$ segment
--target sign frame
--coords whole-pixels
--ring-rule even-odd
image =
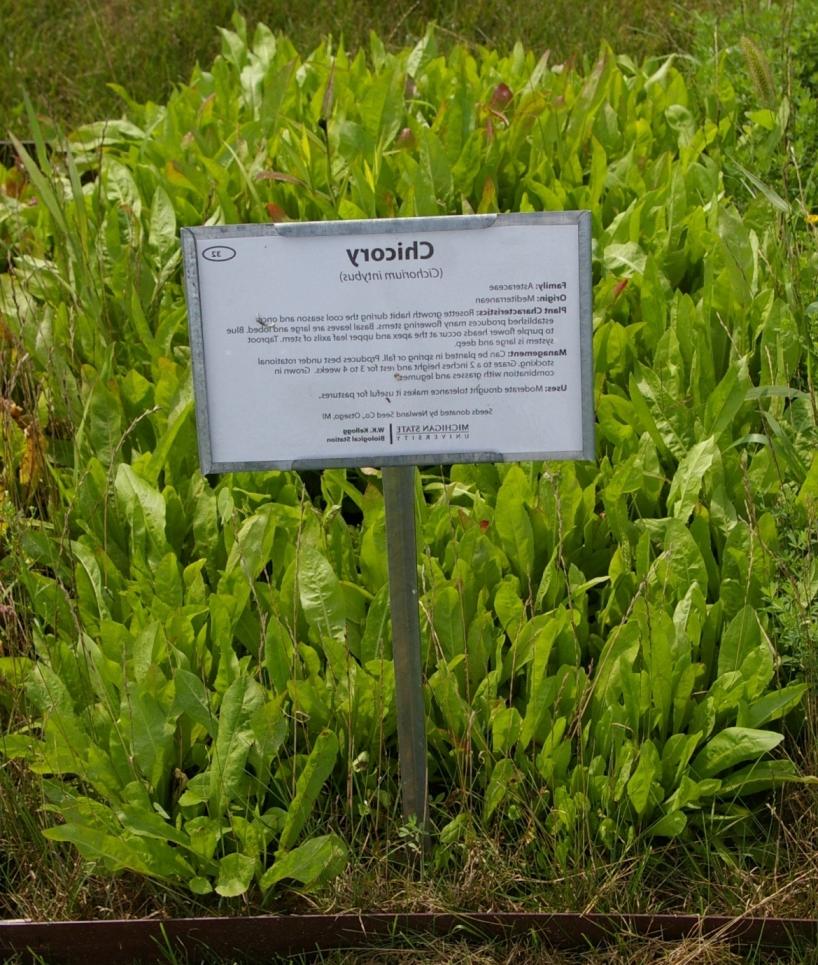
[[[593,396],[591,234],[591,216],[589,211],[565,211],[314,222],[294,222],[182,228],[181,234],[183,251],[200,461],[203,473],[219,473],[232,471],[299,470],[377,465],[383,467],[488,462],[511,462],[535,460],[594,460],[595,454]],[[574,451],[540,451],[502,453],[477,447],[464,450],[423,452],[420,446],[417,452],[393,454],[372,453],[281,459],[218,461],[214,458],[209,409],[202,287],[199,276],[198,251],[200,245],[211,247],[227,246],[231,239],[264,238],[353,238],[371,235],[397,235],[453,231],[487,230],[493,227],[516,225],[557,226],[571,225],[577,227],[579,364],[582,446]]]

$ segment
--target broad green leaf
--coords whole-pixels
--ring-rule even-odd
[[[797,683],[758,697],[751,701],[740,703],[737,721],[738,726],[757,728],[774,720],[780,719],[798,707],[808,689],[808,683]]]
[[[520,737],[522,726],[522,719],[516,707],[502,707],[493,718],[491,727],[492,737],[492,747],[495,754],[500,755],[507,754]]]
[[[812,513],[815,513],[818,508],[818,453],[815,453],[812,458],[811,464],[798,493],[797,501]]]
[[[177,712],[187,715],[194,723],[201,724],[213,738],[216,734],[216,719],[211,709],[208,691],[201,678],[187,670],[180,668],[174,672],[175,695],[174,708]]]
[[[253,713],[250,721],[254,742],[265,760],[271,760],[278,751],[288,736],[289,730],[288,721],[282,709],[281,699],[264,702]]]
[[[445,659],[450,662],[456,655],[465,653],[465,634],[463,602],[460,594],[454,586],[441,586],[434,591],[431,598],[429,609],[436,640],[439,644]]]
[[[106,467],[113,465],[117,451],[122,442],[124,428],[122,407],[118,398],[105,382],[100,378],[93,386],[89,395],[81,424],[77,432],[77,447],[81,453],[94,456]]]
[[[504,579],[497,589],[494,600],[494,608],[502,628],[513,642],[517,637],[525,621],[525,615],[524,604],[520,597],[518,579],[509,576]]]
[[[74,571],[77,582],[77,594],[80,605],[81,617],[86,621],[92,621],[91,626],[96,626],[98,622],[110,616],[105,599],[103,584],[103,578],[98,561],[93,551],[81,542],[75,541],[70,544],[78,564]]]
[[[683,460],[694,443],[692,415],[685,402],[669,392],[658,373],[640,363],[635,368],[635,374],[631,375],[629,383],[630,398],[643,429],[649,433],[652,440],[660,451],[667,451],[679,461]]]
[[[683,811],[677,809],[669,812],[661,817],[649,827],[648,834],[652,837],[666,837],[670,838],[677,837],[684,831],[687,825],[687,818]]]
[[[194,408],[193,399],[188,399],[172,413],[167,430],[164,432],[152,454],[151,458],[146,470],[146,478],[155,485],[162,471],[170,461],[170,456],[173,451],[182,430],[193,414]]]
[[[158,261],[167,259],[176,251],[178,246],[176,216],[171,200],[163,187],[159,185],[154,192],[151,206],[148,239],[148,243],[155,253]]]
[[[553,646],[558,635],[567,628],[567,610],[561,609],[554,613],[534,636],[532,642],[532,657],[529,674],[529,697],[520,738],[522,747],[527,747],[531,740],[535,735],[549,709],[550,700],[553,700],[553,692],[546,683],[549,662]]]
[[[218,864],[218,873],[215,887],[215,891],[224,897],[234,897],[244,894],[250,886],[255,871],[256,863],[255,859],[247,855],[239,853],[232,853],[222,858]]]
[[[498,492],[495,513],[495,524],[504,549],[514,570],[520,577],[527,592],[533,575],[534,559],[534,536],[531,523],[526,509],[526,502],[531,499],[530,485],[527,476],[519,466],[515,465],[509,469]]]
[[[364,629],[359,646],[361,663],[365,665],[370,661],[380,658],[387,658],[392,655],[389,647],[390,617],[388,589],[385,585],[377,593],[370,604]]]
[[[662,749],[662,783],[668,793],[677,787],[701,738],[701,734],[696,732],[692,734],[677,733],[670,736]]]
[[[285,691],[294,667],[293,645],[289,632],[279,619],[274,615],[269,618],[265,635],[264,650],[264,661],[272,688],[277,694]]]
[[[360,558],[359,563],[364,582],[368,590],[374,594],[388,582],[385,518],[381,507],[380,511],[373,514],[372,518],[365,519],[361,541]]]
[[[709,471],[718,452],[715,438],[711,436],[691,448],[682,459],[673,478],[667,498],[668,508],[672,510],[674,516],[686,523],[698,500],[703,484],[705,475]]]
[[[222,579],[219,584],[219,589],[235,591],[237,574],[242,574],[244,578],[243,583],[255,581],[271,558],[277,522],[273,506],[267,505],[244,521],[240,528],[230,552]]]
[[[127,831],[144,836],[174,843],[188,850],[195,850],[187,833],[178,829],[159,814],[146,809],[144,801],[137,805],[126,805],[117,811],[117,817]]]
[[[309,546],[302,548],[299,556],[298,573],[298,582],[300,601],[309,625],[317,631],[320,638],[328,637],[343,643],[345,638],[346,624],[344,596],[338,580],[332,568],[324,556],[316,550]]]
[[[696,756],[691,765],[695,773],[703,777],[712,777],[742,762],[761,757],[779,745],[783,739],[782,734],[769,731],[742,727],[729,727],[714,736]]]
[[[788,760],[757,761],[729,775],[721,782],[719,797],[739,797],[746,794],[753,794],[778,787],[788,782],[816,784],[817,779],[813,776],[805,776],[800,774],[792,761]]]
[[[365,129],[375,143],[386,144],[391,143],[401,126],[405,108],[403,92],[404,80],[403,73],[394,68],[390,72],[375,76],[367,86],[360,104],[360,112]]]
[[[517,768],[512,760],[506,758],[498,761],[495,765],[484,796],[483,815],[483,820],[488,822],[503,800],[507,798],[512,787],[520,781],[521,777]]]
[[[331,880],[343,871],[348,861],[348,851],[343,841],[337,835],[327,835],[311,839],[293,850],[277,856],[274,865],[261,877],[260,886],[262,891],[266,891],[282,880],[291,878],[301,883],[305,888],[310,889]]]
[[[661,610],[651,616],[643,643],[645,667],[649,677],[652,703],[655,710],[655,729],[660,737],[664,738],[671,721],[675,630],[670,617]]]
[[[241,799],[244,792],[245,763],[253,737],[250,721],[253,713],[264,700],[262,688],[245,674],[240,674],[228,688],[224,695],[219,712],[217,735],[212,747],[210,770],[210,796],[211,816],[221,815],[232,800]]]
[[[51,840],[73,843],[84,857],[96,861],[102,861],[111,870],[129,869],[149,876],[187,880],[192,874],[191,865],[182,855],[179,849],[154,839],[122,835],[116,836],[91,827],[71,823],[67,823],[56,827],[48,828],[42,833]]]
[[[169,712],[169,708],[162,703],[143,685],[134,683],[128,690],[127,701],[122,707],[124,727],[130,738],[131,752],[136,763],[155,789],[168,773],[170,756],[173,749],[174,719]]]
[[[640,628],[635,620],[630,620],[612,631],[607,640],[599,659],[593,685],[593,698],[595,710],[595,720],[607,705],[617,700],[620,692],[622,674],[629,671],[635,660],[640,646]]]
[[[761,631],[757,614],[753,608],[748,605],[742,608],[730,622],[723,634],[719,650],[718,663],[718,676],[741,668],[743,662],[754,649],[762,645]]]
[[[747,360],[743,358],[730,365],[726,373],[707,401],[703,417],[704,431],[717,441],[726,433],[747,398],[748,391],[751,386],[749,377]]]
[[[622,244],[615,243],[607,245],[604,250],[603,260],[606,270],[614,272],[624,270],[631,273],[644,274],[646,265],[646,254],[639,245],[633,242]]]
[[[649,740],[640,744],[638,763],[627,785],[628,796],[637,814],[641,816],[648,811],[653,784],[661,779],[662,770],[659,755],[653,742]]]
[[[187,883],[190,890],[193,894],[202,895],[210,894],[214,891],[212,884],[208,879],[201,876],[194,876]]]
[[[446,663],[442,663],[437,671],[429,678],[428,686],[434,698],[435,703],[440,710],[445,726],[450,732],[452,741],[462,741],[466,733],[471,709],[461,695],[456,674]]]
[[[710,802],[719,791],[722,785],[722,781],[713,778],[697,781],[690,778],[687,774],[683,774],[676,790],[662,805],[669,813],[676,809],[701,807],[704,802]]]
[[[298,778],[294,796],[289,806],[278,846],[281,852],[289,851],[297,840],[308,820],[323,786],[333,769],[338,753],[338,739],[332,731],[323,731],[317,738],[310,754]]]
[[[162,558],[169,551],[165,531],[165,503],[160,493],[147,482],[138,476],[130,466],[120,463],[115,476],[115,490],[124,514],[130,525],[132,534],[132,545],[138,552],[142,552],[146,561],[154,566],[158,565]]]

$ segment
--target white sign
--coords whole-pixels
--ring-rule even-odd
[[[201,460],[205,473],[242,469],[593,458],[590,217],[586,211],[553,214],[501,215],[195,228],[183,232]]]

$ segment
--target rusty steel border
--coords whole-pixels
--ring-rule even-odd
[[[488,913],[364,913],[170,919],[101,920],[40,923],[28,921],[0,921],[0,956],[40,957],[49,963],[70,965],[97,960],[112,963],[156,962],[163,953],[206,953],[251,962],[271,961],[271,956],[318,952],[324,950],[388,944],[395,948],[410,935],[442,938],[505,940],[536,936],[541,943],[556,949],[588,948],[624,938],[669,940],[700,939],[761,948],[785,948],[801,941],[818,943],[818,919],[662,914]]]

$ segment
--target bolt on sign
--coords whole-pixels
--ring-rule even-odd
[[[190,228],[182,229],[201,461],[204,472],[349,466],[593,458],[591,271],[590,218],[588,211]]]

